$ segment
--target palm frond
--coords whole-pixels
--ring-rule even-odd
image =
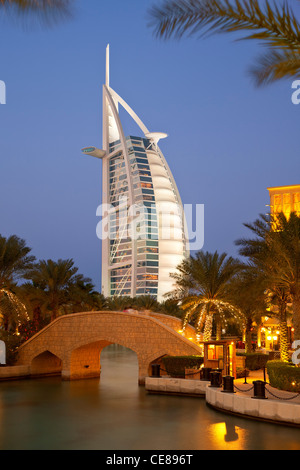
[[[217,33],[245,33],[239,36],[239,40],[257,40],[269,48],[268,52],[258,59],[257,65],[250,70],[250,74],[254,79],[257,86],[269,84],[286,77],[300,76],[300,24],[291,8],[286,1],[279,5],[275,1],[271,4],[269,0],[165,0],[160,6],[153,6],[149,13],[150,19],[150,26],[158,37],[168,39],[172,37],[181,39],[183,35],[203,37]]]
[[[298,52],[285,50],[280,51],[274,50],[270,50],[259,58],[256,65],[250,68],[250,74],[254,80],[255,84],[258,86],[265,85],[286,78],[295,77],[300,77],[300,48]]]
[[[31,25],[35,22],[50,26],[57,22],[71,17],[73,13],[74,0],[0,0],[0,13],[10,19],[20,19],[23,23],[29,20]]]
[[[26,307],[23,303],[14,292],[10,291],[12,290],[2,288],[0,291],[0,313],[3,317],[7,317],[10,321],[14,322],[18,327],[24,320],[28,322],[29,318],[28,313]]]
[[[26,242],[14,235],[7,238],[0,236],[0,287],[6,286],[13,282],[14,282],[23,277],[28,270],[32,267],[35,257],[30,255],[31,249],[26,246]]]
[[[149,13],[150,17],[150,25],[154,30],[157,36],[165,38],[175,37],[180,38],[185,34],[196,35],[201,31],[203,36],[214,33],[228,33],[254,30],[253,34],[247,35],[242,39],[258,39],[268,44],[272,43],[278,47],[299,48],[300,44],[300,26],[293,12],[286,2],[279,7],[276,3],[271,4],[266,0],[262,3],[258,0],[165,0],[161,6],[153,6]]]

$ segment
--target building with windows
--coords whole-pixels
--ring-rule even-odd
[[[269,193],[270,197],[270,205],[271,213],[275,215],[281,212],[283,212],[288,219],[291,212],[296,212],[300,217],[300,185],[291,185],[289,186],[284,186],[274,187],[268,188]]]
[[[283,212],[288,220],[290,215],[293,211],[300,217],[300,185],[289,185],[287,186],[280,186],[267,188],[269,192],[270,200],[270,213],[274,216],[276,222],[276,214]],[[264,347],[268,350],[279,350],[280,340],[280,318],[275,316],[278,312],[278,307],[273,306],[272,311],[272,317],[262,317],[262,324],[259,330],[259,341],[263,347]],[[294,327],[291,319],[288,319],[287,325],[288,327],[288,340],[290,347],[294,339]]]
[[[106,54],[106,82],[103,88],[103,148],[89,147],[83,149],[83,154],[93,156],[102,160],[103,170],[101,215],[102,219],[101,233],[102,243],[102,293],[106,296],[132,296],[151,295],[160,301],[164,299],[164,294],[172,290],[174,280],[169,276],[189,253],[182,202],[174,179],[167,163],[158,145],[159,140],[168,136],[159,132],[150,132],[129,105],[110,87],[109,58],[109,45]],[[120,105],[124,108],[141,130],[141,136],[125,136],[119,114]]]

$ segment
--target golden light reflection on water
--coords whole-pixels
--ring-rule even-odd
[[[220,422],[209,425],[208,430],[209,437],[215,448],[219,449],[238,450],[244,450],[245,446],[246,434],[247,434],[246,430],[239,427],[229,422]]]

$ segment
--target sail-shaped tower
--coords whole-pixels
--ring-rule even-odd
[[[173,281],[170,275],[188,254],[188,245],[183,208],[178,189],[168,165],[158,145],[160,139],[167,137],[164,133],[150,132],[133,110],[110,86],[109,47],[107,45],[106,58],[106,81],[103,87],[103,148],[89,147],[82,150],[85,155],[90,155],[101,159],[103,164],[102,205],[106,212],[101,214],[108,223],[102,225],[102,293],[107,297],[116,296],[132,296],[151,295],[159,301],[164,300],[164,295],[173,289]],[[141,136],[125,136],[119,114],[120,105],[124,108],[141,130]]]

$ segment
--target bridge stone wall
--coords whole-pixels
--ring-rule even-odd
[[[139,384],[145,384],[145,378],[149,375],[151,363],[166,355],[198,355],[202,352],[201,348],[181,335],[172,328],[161,321],[151,316],[152,315],[120,312],[89,312],[63,316],[57,319],[19,348],[18,365],[30,366],[32,375],[41,375],[43,371],[47,374],[60,373],[64,380],[72,380],[99,377],[101,368],[100,359],[102,349],[110,344],[116,343],[132,350],[137,354],[139,369]],[[176,329],[178,324],[176,320]]]
[[[164,314],[163,314],[151,312],[149,314],[151,317],[156,319],[178,332],[182,329],[182,320],[179,318],[172,316]],[[184,336],[188,339],[191,339],[192,341],[196,341],[196,330],[192,326],[188,325],[186,327]],[[200,341],[203,341],[203,334],[200,334]]]

